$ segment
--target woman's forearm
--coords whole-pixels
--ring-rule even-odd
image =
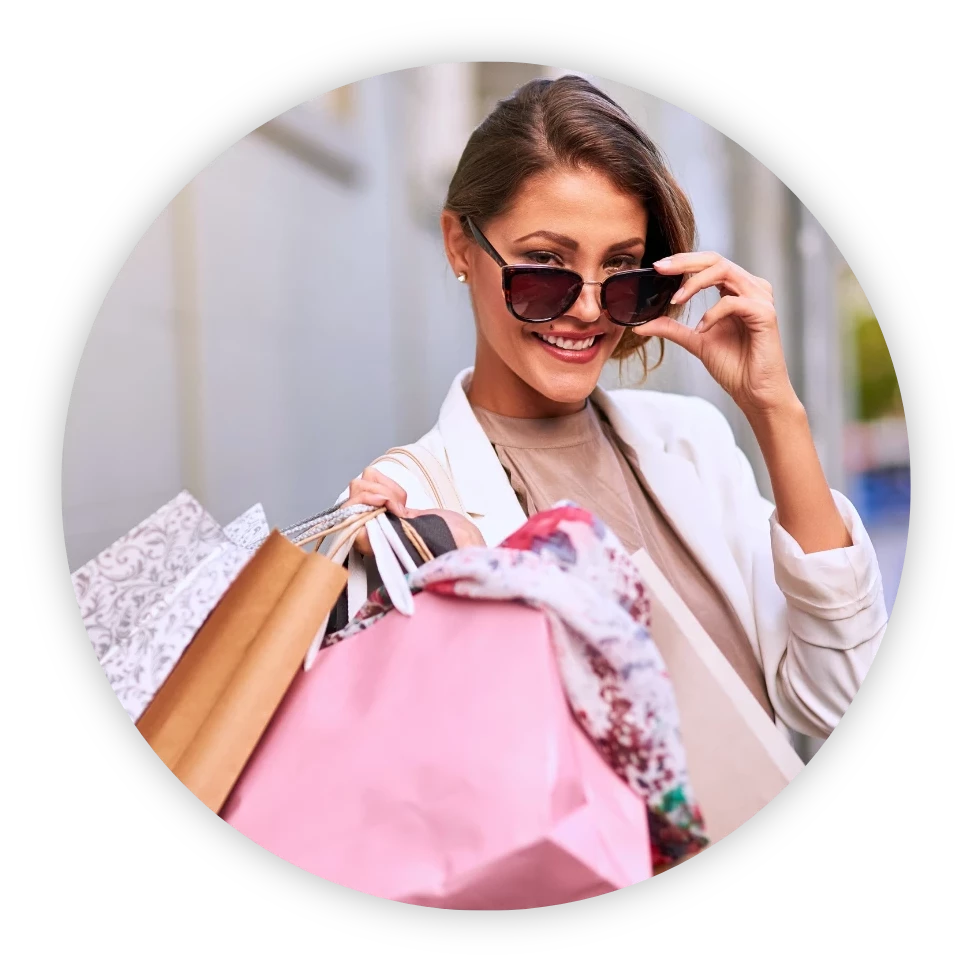
[[[778,521],[807,554],[851,545],[851,537],[838,511],[818,457],[805,410],[794,395],[792,399],[778,408],[747,415],[767,466],[775,499]]]

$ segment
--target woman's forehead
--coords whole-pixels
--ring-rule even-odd
[[[607,175],[596,170],[558,168],[535,175],[524,181],[512,204],[497,222],[504,233],[519,237],[541,229],[577,239],[581,243],[610,242],[633,235],[643,239],[647,223],[647,214],[643,201],[636,195],[619,189]]]

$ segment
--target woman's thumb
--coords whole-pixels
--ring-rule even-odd
[[[693,354],[698,354],[701,346],[701,336],[692,328],[671,318],[663,316],[631,328],[634,333],[640,336],[651,337],[658,337],[668,340]]]

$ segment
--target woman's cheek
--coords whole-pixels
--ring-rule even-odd
[[[491,294],[481,306],[484,313],[482,315],[487,333],[494,346],[499,342],[509,342],[519,332],[519,323],[509,313],[501,294]]]
[[[617,348],[623,336],[624,332],[622,328],[616,326],[614,332],[608,332],[602,340],[603,347],[602,360],[607,360]]]

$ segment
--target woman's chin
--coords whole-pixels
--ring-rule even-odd
[[[592,347],[577,350],[546,346],[531,334],[522,350],[526,353],[524,363],[532,386],[549,400],[561,404],[570,404],[583,402],[595,388],[605,365],[618,342],[614,334],[600,335]]]
[[[601,372],[601,365],[596,361],[584,366],[565,366],[558,368],[533,369],[533,379],[529,382],[533,388],[550,401],[560,404],[577,404],[583,402],[595,388]]]

